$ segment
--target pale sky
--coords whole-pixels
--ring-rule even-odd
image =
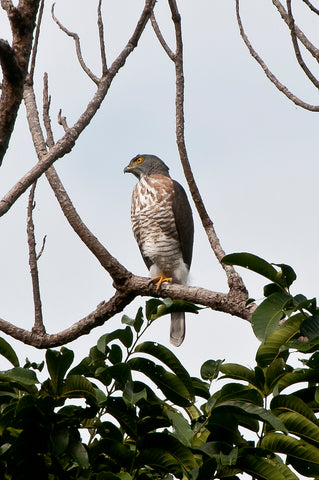
[[[230,0],[184,0],[179,2],[184,32],[186,144],[195,177],[226,254],[243,250],[257,254],[271,262],[291,264],[298,276],[292,293],[302,293],[310,298],[318,292],[318,253],[317,195],[318,187],[317,134],[318,114],[305,111],[288,101],[265,77],[260,67],[250,56],[240,37],[235,19],[235,3]],[[186,187],[175,142],[174,97],[174,68],[148,25],[139,45],[115,79],[103,105],[70,154],[56,162],[55,166],[82,219],[115,257],[134,273],[147,276],[147,272],[132,234],[130,222],[130,197],[136,179],[122,172],[130,159],[138,153],[151,153],[160,156],[170,168],[171,176]],[[44,177],[38,184],[34,217],[38,248],[47,234],[47,245],[39,263],[42,300],[47,331],[54,334],[85,316],[113,292],[111,279],[68,226]],[[56,140],[64,133],[55,120],[60,107],[71,126],[84,109],[96,88],[76,63],[73,41],[65,36],[51,20],[49,12],[51,1],[46,3],[36,75],[39,108],[41,106],[43,73],[48,72],[52,106],[51,110]],[[193,375],[198,377],[201,364],[208,359],[222,359],[255,367],[254,355],[258,344],[247,321],[206,310],[196,316],[188,315],[186,338],[182,346],[173,350]],[[25,328],[32,328],[33,312],[26,240],[26,216],[27,196],[23,196],[0,222],[2,248],[0,255],[1,278],[0,317]],[[243,0],[242,18],[252,42],[282,82],[309,103],[318,103],[318,95],[301,73],[292,55],[289,33],[275,8],[267,1]],[[62,23],[82,37],[84,57],[92,70],[99,75],[99,51],[95,19],[97,0],[56,0],[55,13]],[[105,1],[104,14],[107,56],[110,63],[130,37],[142,7],[143,1]],[[36,162],[22,104],[10,149],[1,168],[0,197]],[[193,260],[189,284],[226,292],[226,281],[222,270],[213,256],[192,203],[196,229]],[[75,350],[79,361],[101,335],[120,326],[121,313],[105,325],[67,346]],[[164,317],[154,324],[142,340],[152,340],[169,346],[169,318]],[[165,1],[158,1],[156,8],[159,23],[169,43],[173,46],[173,31]],[[265,281],[256,275],[241,270],[251,296],[260,300]],[[42,360],[44,353],[12,341],[21,359]],[[300,17],[312,42],[318,41],[318,34],[308,18]],[[124,312],[133,316],[145,299],[138,299]],[[1,36],[5,37],[5,15],[0,13]]]

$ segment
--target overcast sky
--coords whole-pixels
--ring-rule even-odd
[[[249,251],[276,263],[287,263],[294,267],[298,277],[293,292],[312,297],[318,292],[318,114],[305,111],[288,101],[266,78],[258,64],[251,58],[239,35],[235,17],[235,1],[184,0],[179,2],[184,30],[186,143],[192,168],[208,210],[226,252]],[[115,79],[103,105],[70,154],[56,163],[56,168],[79,213],[92,231],[126,268],[139,275],[148,275],[131,231],[130,218],[130,200],[135,177],[123,174],[123,169],[137,153],[152,153],[161,157],[169,166],[172,177],[186,186],[175,142],[174,97],[174,67],[158,43],[151,28],[147,26],[139,45]],[[47,234],[47,245],[39,263],[42,298],[46,328],[49,333],[60,331],[86,315],[113,292],[111,279],[73,232],[65,220],[45,179],[41,179],[37,190],[35,216],[38,248]],[[71,126],[84,110],[96,88],[76,63],[73,42],[60,31],[50,18],[51,1],[46,3],[36,75],[38,100],[41,107],[43,73],[48,71],[55,139],[63,134],[55,119],[60,108]],[[247,321],[206,310],[196,316],[188,315],[186,338],[182,346],[174,351],[193,375],[199,375],[199,367],[206,359],[224,359],[253,367],[257,342]],[[27,199],[24,195],[1,221],[0,287],[0,317],[28,329],[33,325],[33,309],[29,274],[25,224]],[[300,72],[293,57],[289,33],[275,8],[267,1],[243,0],[242,18],[252,42],[283,83],[309,103],[319,103],[317,94]],[[57,0],[55,11],[58,18],[71,30],[80,33],[86,62],[96,74],[100,73],[96,23],[96,0]],[[25,108],[21,106],[14,136],[0,171],[0,197],[36,162],[25,118]],[[107,55],[109,64],[124,46],[132,32],[143,5],[142,1],[105,2],[104,14]],[[226,292],[226,281],[222,270],[212,255],[206,238],[193,207],[196,228],[193,261],[189,284]],[[70,345],[80,359],[102,334],[120,326],[120,314],[111,321]],[[144,338],[169,346],[169,319],[164,317],[153,324]],[[169,43],[173,46],[173,31],[165,1],[157,2],[158,20]],[[264,280],[241,270],[251,296],[261,300]],[[310,19],[301,9],[299,22],[314,43],[319,35]],[[42,360],[43,353],[13,341],[22,360],[27,356],[32,360]],[[138,299],[124,312],[133,316],[145,299]],[[5,15],[0,13],[1,36],[5,38],[6,26]]]

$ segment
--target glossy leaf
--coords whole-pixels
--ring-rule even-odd
[[[295,412],[285,412],[279,415],[280,420],[284,423],[289,432],[294,435],[306,440],[306,441],[319,447],[319,428],[318,424],[310,420],[299,413]]]
[[[286,428],[280,419],[279,419],[269,411],[260,406],[252,404],[247,402],[241,401],[227,401],[222,404],[219,408],[223,407],[223,408],[227,407],[231,409],[238,409],[244,412],[244,414],[252,415],[255,418],[259,420],[267,423],[271,426],[276,430],[279,430],[285,433],[288,433]]]
[[[220,370],[225,376],[221,378],[230,378],[245,381],[252,385],[256,386],[258,389],[259,383],[256,381],[255,372],[248,368],[244,366],[234,363],[228,363],[221,365]]]
[[[201,367],[200,373],[203,380],[209,380],[210,382],[215,379],[218,375],[224,360],[216,360],[218,361],[212,360],[207,360]]]
[[[278,433],[268,433],[261,439],[261,446],[270,450],[276,452],[282,453],[298,459],[319,465],[319,449],[303,440],[299,440],[293,437],[287,435],[283,435]]]
[[[191,443],[194,435],[194,433],[191,427],[188,422],[183,416],[180,412],[168,408],[166,410],[166,414],[170,421],[172,425],[174,430],[172,435],[179,440],[182,444],[188,447],[191,447]]]
[[[308,339],[308,341],[312,341],[318,339],[319,335],[319,316],[318,314],[309,317],[302,322],[300,326],[300,330],[301,336],[309,338]]]
[[[286,388],[297,383],[306,382],[318,382],[319,374],[319,370],[309,369],[297,369],[292,372],[288,373],[280,379],[277,383],[275,393],[279,393]]]
[[[46,362],[47,366],[51,379],[51,383],[54,394],[59,394],[61,390],[62,386],[66,373],[70,367],[74,359],[74,352],[64,347],[59,350],[61,351],[52,350],[50,349],[46,351]]]
[[[14,368],[0,372],[0,381],[9,382],[14,382],[20,385],[31,386],[39,383],[36,375],[34,371],[20,367],[16,367]]]
[[[266,341],[261,344],[257,352],[256,356],[256,360],[258,364],[262,367],[269,365],[274,359],[278,357],[282,346],[286,344],[291,338],[299,333],[300,324],[301,324],[304,318],[303,314],[296,314],[285,321],[283,325],[281,326],[275,331],[269,335]]]
[[[6,340],[1,337],[0,338],[0,355],[1,355],[7,359],[14,367],[19,367],[19,361],[17,356],[14,350],[11,346]]]
[[[187,312],[197,314],[200,309],[204,308],[191,303],[184,300],[173,300],[168,297],[160,301],[153,302],[148,305],[147,314],[147,318],[152,321],[162,316],[173,313],[178,312]],[[152,300],[157,300],[156,298]]]
[[[255,255],[245,252],[240,253],[235,253],[227,255],[223,257],[222,262],[229,265],[235,265],[243,267],[255,272],[263,276],[282,287],[286,287],[287,286],[285,278],[282,277],[281,273],[276,270],[273,265],[261,258]]]
[[[289,411],[296,412],[300,414],[311,421],[316,423],[317,419],[312,409],[301,399],[291,394],[287,395],[276,395],[272,400],[270,406],[271,410],[277,415],[283,412]]]
[[[286,305],[290,302],[292,297],[288,295],[283,292],[275,292],[266,298],[257,308],[252,315],[252,325],[254,333],[260,341],[265,341],[271,333],[275,331],[278,327],[279,322],[283,316],[283,310]]]
[[[111,342],[115,340],[119,340],[126,348],[129,348],[132,344],[133,340],[133,336],[131,328],[128,325],[126,328],[122,329],[118,329],[112,332],[105,334],[99,338],[98,342],[97,343],[97,348],[101,353],[105,353],[106,351],[107,345]]]
[[[123,392],[123,399],[124,401],[128,406],[132,406],[136,404],[139,400],[148,398],[147,397],[147,392],[145,388],[144,389],[137,392],[134,392],[134,385],[132,381],[127,381]]]
[[[66,380],[61,390],[61,396],[68,398],[84,398],[91,402],[95,402],[96,398],[95,394],[95,390],[91,382],[84,377],[79,375],[69,375]]]
[[[87,451],[83,444],[79,441],[74,441],[70,443],[69,450],[73,458],[79,466],[83,469],[88,469],[90,465]]]
[[[128,364],[132,370],[140,371],[152,380],[161,390],[166,397],[175,404],[186,407],[189,406],[192,397],[186,385],[178,376],[167,371],[161,366],[157,365],[150,360],[143,358],[133,358],[128,361]]]
[[[187,371],[183,366],[177,357],[166,347],[157,343],[151,342],[145,342],[138,345],[135,349],[135,353],[146,353],[156,358],[162,362],[176,374],[183,382],[187,388],[191,396],[194,397],[194,391],[193,384],[192,380]]]
[[[250,475],[254,478],[269,480],[287,480],[287,479],[283,472],[275,465],[271,462],[263,458],[253,455],[246,455],[238,459],[237,465],[244,471]]]

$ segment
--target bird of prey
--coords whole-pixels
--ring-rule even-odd
[[[152,281],[160,289],[162,283],[170,281],[174,283],[186,284],[192,258],[193,240],[194,230],[192,212],[185,191],[179,183],[170,178],[169,169],[161,159],[154,155],[142,154],[134,157],[123,171],[134,174],[139,180],[135,186],[132,194],[131,217],[133,232],[145,263],[149,270]],[[170,340],[173,345],[178,346],[183,342],[185,335],[185,312],[176,312],[171,314]]]

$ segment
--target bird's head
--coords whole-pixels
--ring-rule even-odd
[[[138,155],[133,158],[130,162],[128,166],[124,168],[124,173],[131,173],[135,175],[139,179],[144,176],[148,176],[154,174],[160,174],[165,176],[169,176],[169,169],[166,165],[161,159],[154,155],[142,154],[143,155]]]

